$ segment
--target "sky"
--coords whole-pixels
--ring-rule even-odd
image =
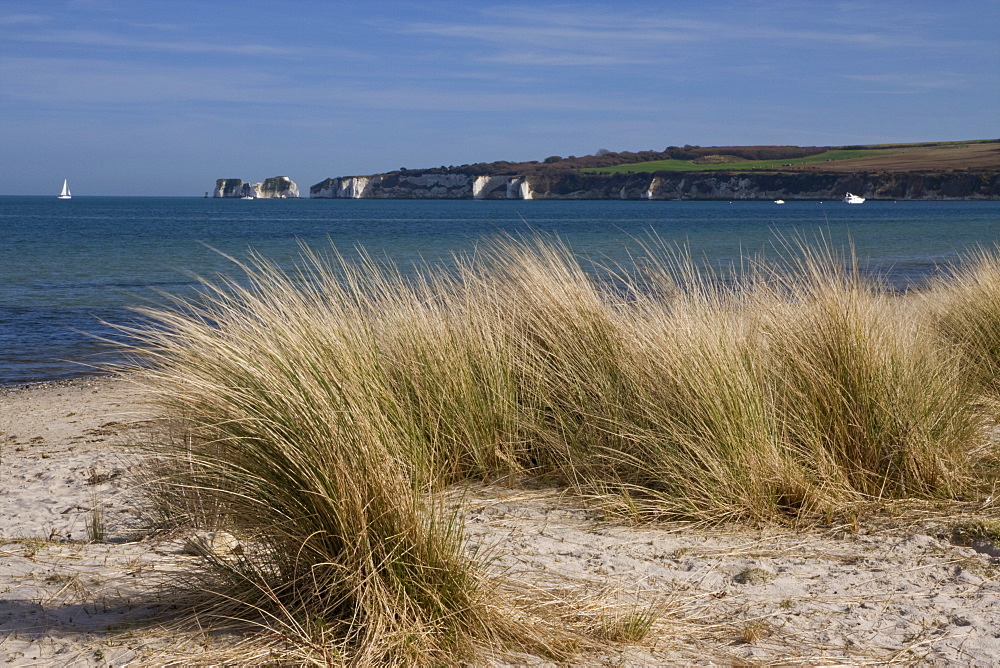
[[[351,1],[0,0],[0,195],[55,195],[67,177],[75,195],[201,196],[220,177],[255,182],[277,175],[291,176],[301,193],[328,177],[502,160],[519,161],[611,151],[662,150],[670,145],[837,145],[1000,138],[1000,0],[888,0],[861,2],[794,0],[504,2],[355,0]]]

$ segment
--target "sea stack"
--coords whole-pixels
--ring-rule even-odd
[[[229,179],[223,178],[216,181],[216,186],[213,192],[213,198],[239,198],[253,196],[253,188],[251,184],[245,182],[241,179]]]
[[[262,183],[254,184],[255,197],[262,198],[299,198],[299,192],[296,184],[288,176],[277,176],[265,179]]]
[[[217,179],[213,197],[218,198],[299,198],[299,192],[296,184],[288,176],[278,176],[265,179],[263,182],[252,184],[245,182],[241,179]]]

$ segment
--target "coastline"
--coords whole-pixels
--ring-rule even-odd
[[[543,588],[577,605],[579,609],[657,610],[659,616],[648,638],[635,645],[609,642],[604,653],[579,657],[582,663],[716,663],[788,661],[809,664],[891,662],[892,661],[991,666],[1000,651],[1000,552],[996,546],[962,547],[949,540],[955,523],[998,515],[995,508],[912,509],[895,517],[868,518],[853,526],[797,531],[787,528],[699,527],[689,524],[628,526],[554,490],[472,487],[460,491],[468,549],[491,551],[490,571],[523,588]],[[162,583],[196,566],[198,558],[184,553],[182,536],[151,535],[142,525],[134,473],[140,464],[134,445],[150,437],[151,417],[138,390],[127,377],[96,377],[0,389],[0,580],[0,651],[12,666],[54,661],[84,665],[194,661],[203,652],[224,652],[235,639],[165,630],[154,621],[172,602]],[[105,521],[104,542],[86,542],[96,498]],[[543,665],[541,657],[523,656],[514,663]]]

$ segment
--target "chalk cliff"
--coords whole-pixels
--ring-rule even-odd
[[[247,183],[240,179],[217,179],[215,188],[213,192],[213,198],[240,198],[244,197],[267,198],[296,198],[300,196],[297,186],[289,177],[283,176],[266,178],[263,182],[254,184]]]
[[[510,174],[476,174],[443,170],[425,171],[404,171],[373,175],[330,178],[309,188],[311,198],[510,199],[738,200],[839,200],[849,191],[870,199],[1000,199],[1000,170],[905,172],[869,172],[849,173],[802,171],[768,172],[660,172],[653,174],[589,174],[573,170],[539,172],[528,175]]]
[[[265,179],[262,183],[254,184],[255,196],[259,198],[295,198],[299,197],[299,193],[297,185],[287,176],[278,176]]]
[[[503,187],[506,194],[506,186],[509,176],[495,176],[481,175],[474,177],[472,189],[472,194],[474,199],[484,199],[497,192],[499,188]]]
[[[471,174],[455,172],[413,172],[407,171],[367,176],[354,176],[330,178],[310,187],[310,198],[387,198],[432,199],[531,199],[533,194],[525,177],[499,176],[476,176]]]
[[[215,188],[213,193],[213,197],[218,198],[240,198],[246,196],[254,196],[253,185],[246,183],[241,179],[217,179]]]

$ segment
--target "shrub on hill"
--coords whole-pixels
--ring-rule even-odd
[[[612,167],[622,165],[667,160],[699,160],[712,156],[729,156],[743,160],[782,160],[806,157],[822,153],[828,147],[768,146],[714,146],[706,147],[687,145],[681,147],[671,146],[662,151],[647,150],[636,152],[614,152],[603,149],[594,155],[563,158],[559,156],[549,156],[540,163],[536,161],[519,162],[501,161],[468,164],[450,168],[451,171],[478,175],[502,175],[507,174],[536,175],[557,170],[561,173],[567,170],[583,170]]]

